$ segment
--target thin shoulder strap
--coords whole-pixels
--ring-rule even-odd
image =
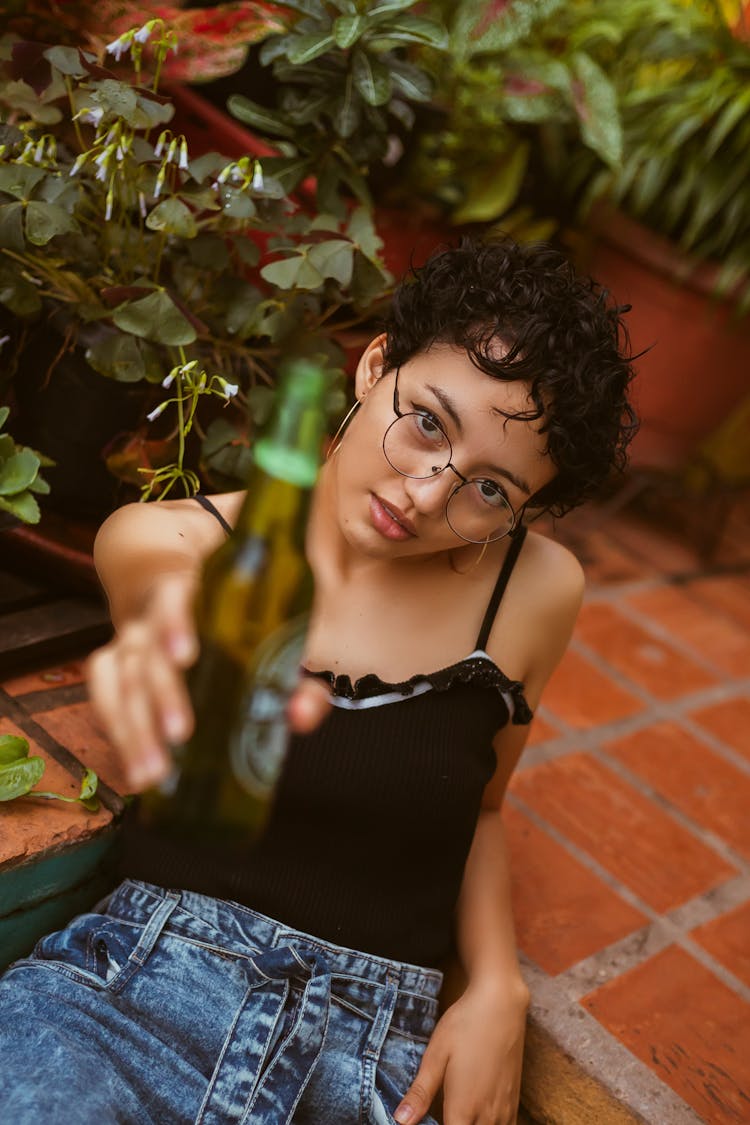
[[[228,535],[232,533],[232,527],[216,507],[206,496],[200,493],[196,493],[193,497],[204,509],[216,518]]]
[[[517,531],[512,534],[511,542],[487,607],[475,648],[477,650],[484,650],[488,640],[497,612],[499,605],[527,534],[527,529],[525,525],[521,524]]]

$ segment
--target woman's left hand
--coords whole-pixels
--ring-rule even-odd
[[[522,982],[517,988],[500,987],[499,991],[485,984],[471,984],[460,998],[441,1017],[428,1044],[416,1077],[394,1115],[399,1125],[417,1125],[422,1121],[441,1085],[443,1089],[443,1125],[514,1125],[517,1116],[528,993]]]

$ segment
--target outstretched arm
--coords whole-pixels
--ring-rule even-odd
[[[193,618],[193,603],[204,559],[225,539],[225,532],[215,518],[191,500],[174,501],[126,505],[107,518],[96,538],[94,557],[98,573],[108,598],[116,633],[112,641],[92,654],[87,664],[89,694],[97,718],[123,764],[129,792],[138,792],[162,780],[171,769],[169,746],[183,741],[192,732],[193,716],[183,674],[197,657],[198,647]],[[295,730],[304,732],[313,728],[327,711],[327,696],[321,684],[307,679],[290,702],[289,719]],[[212,498],[230,524],[235,521],[244,493],[232,493]]]

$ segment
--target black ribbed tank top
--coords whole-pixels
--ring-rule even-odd
[[[394,684],[369,674],[352,684],[349,677],[310,671],[330,683],[335,707],[312,735],[293,735],[265,835],[241,862],[223,863],[151,838],[137,822],[137,806],[129,811],[123,833],[123,876],[233,900],[306,933],[364,952],[426,966],[438,966],[451,948],[454,910],[485,787],[495,770],[494,734],[507,723],[529,723],[532,717],[520,683],[505,676],[484,650],[502,596],[526,535],[522,527],[512,540],[480,628],[475,651],[452,666]]]

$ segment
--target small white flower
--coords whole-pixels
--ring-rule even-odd
[[[86,122],[98,126],[104,114],[104,109],[101,107],[95,107],[93,108],[87,108],[82,112],[81,119]]]
[[[141,44],[145,44],[151,36],[153,28],[153,21],[149,21],[134,33],[134,39]]]
[[[77,156],[70,170],[69,175],[74,176],[80,171],[81,167],[85,164],[86,160],[86,154],[82,154]]]
[[[128,44],[126,36],[120,36],[105,47],[106,53],[112,54],[116,61],[120,61],[122,54],[128,50]]]
[[[147,415],[147,421],[152,422],[166,409],[167,403],[163,402],[156,407],[150,412]]]
[[[105,221],[109,221],[111,219],[113,210],[113,192],[111,187],[106,198]]]
[[[252,181],[252,189],[256,191],[263,191],[265,186],[264,183],[264,179],[261,164],[256,161]]]
[[[155,158],[161,158],[162,153],[169,136],[169,131],[165,130],[159,135],[154,151]]]
[[[37,143],[34,153],[34,164],[40,164],[44,156],[45,140],[43,136]]]
[[[143,192],[139,190],[138,196],[140,213],[142,218],[145,218],[147,215],[147,208],[145,196]]]
[[[125,154],[121,146],[118,144],[115,155],[116,159],[118,162],[123,160]]]
[[[232,384],[222,379],[223,386],[222,388],[224,396],[228,399],[237,395],[239,388],[239,384]]]
[[[182,170],[188,170],[188,147],[184,135],[181,139],[180,145],[179,168]]]
[[[0,348],[2,348],[6,343],[10,341],[11,338],[10,335],[6,335],[1,338],[0,339]]]
[[[228,180],[232,174],[234,169],[234,165],[229,164],[220,172],[216,182],[220,184],[224,184]]]
[[[164,378],[161,384],[163,388],[167,389],[171,386],[174,381],[178,368],[173,368],[171,372]]]
[[[107,177],[107,173],[106,166],[102,165],[99,168],[96,174],[96,180],[102,182],[106,181]]]

